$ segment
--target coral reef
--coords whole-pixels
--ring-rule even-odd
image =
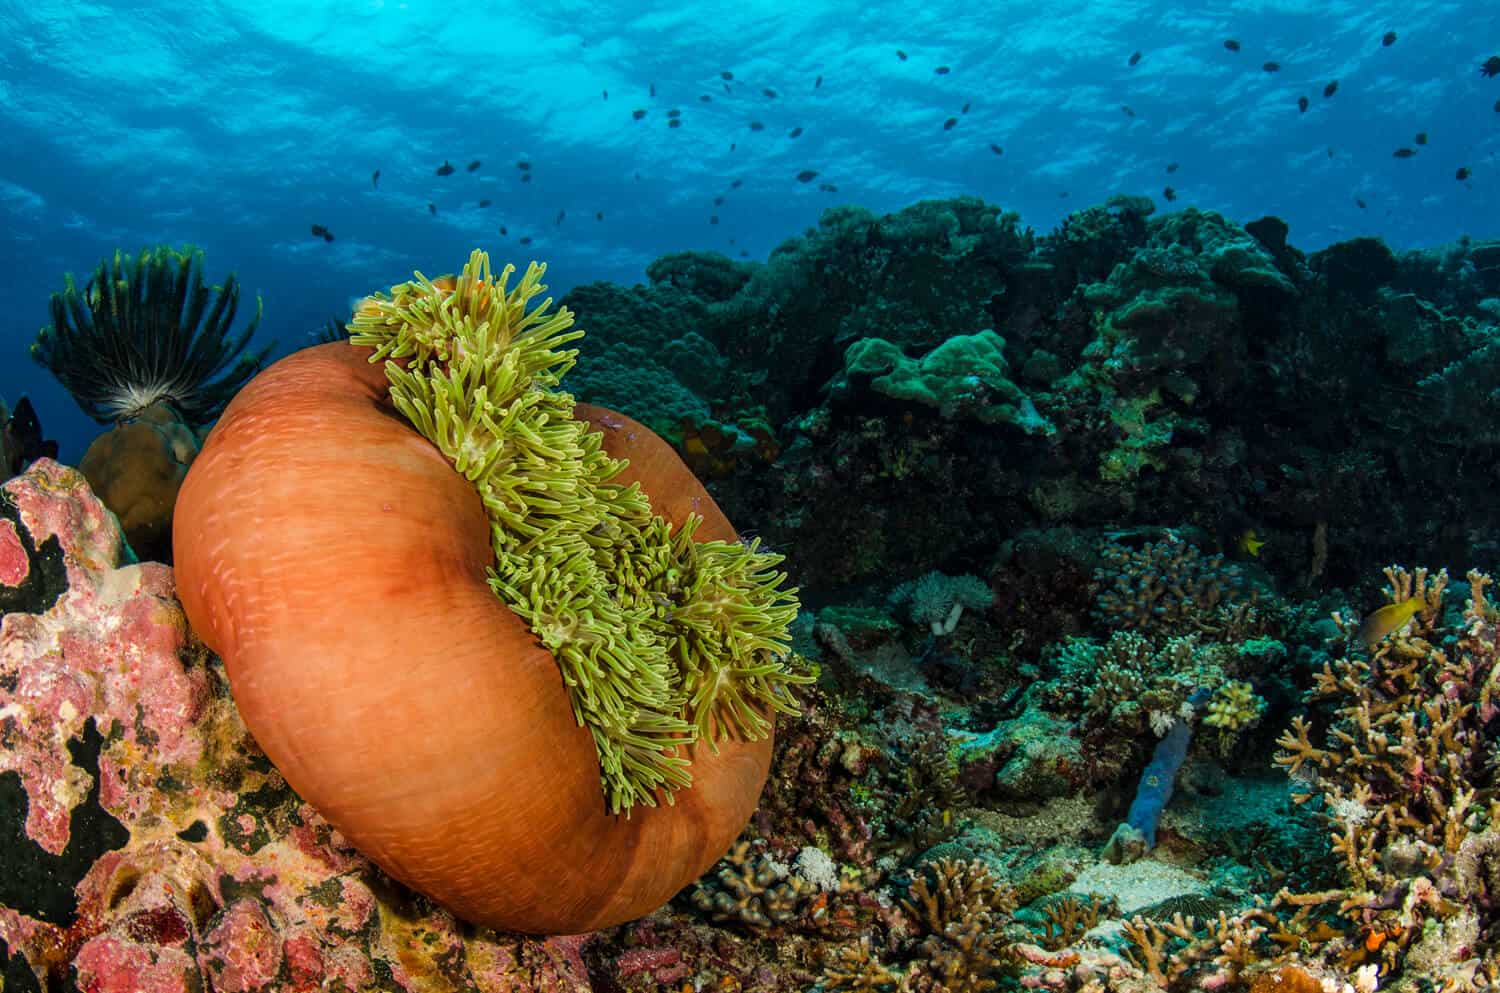
[[[126,563],[116,527],[74,474],[43,460],[0,503],[0,831],[0,950],[6,983],[101,984],[104,976],[174,975],[212,989],[334,989],[885,993],[1045,990],[1073,993],[1455,993],[1500,985],[1497,627],[1489,576],[1455,571],[1500,553],[1491,466],[1500,463],[1500,243],[1478,240],[1407,253],[1361,238],[1305,254],[1276,217],[1246,223],[1122,195],[1037,236],[999,209],[968,198],[925,202],[888,216],[843,206],[757,264],[691,251],[657,259],[639,286],[581,285],[562,300],[590,327],[568,387],[625,410],[606,435],[658,432],[728,512],[779,553],[803,604],[785,634],[817,679],[779,722],[764,790],[739,839],[726,832],[666,905],[633,921],[546,943],[468,925],[384,875],[299,797],[249,740],[227,694],[223,665],[187,633],[161,567]],[[478,475],[486,471],[461,377],[400,387]],[[562,863],[538,880],[508,876],[511,894],[553,904],[575,866]],[[48,499],[76,507],[55,530],[36,524]],[[685,789],[673,805],[635,811],[626,826],[693,801]],[[549,829],[538,846],[559,849],[578,837]],[[1385,570],[1390,561],[1432,561],[1432,571]],[[475,845],[477,823],[444,844]],[[399,671],[359,683],[401,685]]]
[[[1002,211],[969,198],[924,202],[884,217],[850,207],[829,210],[816,229],[782,244],[764,264],[684,252],[661,260],[645,286],[580,286],[563,299],[595,328],[582,347],[590,368],[574,382],[580,399],[611,402],[664,433],[706,477],[715,496],[751,520],[771,546],[798,549],[798,582],[819,588],[872,580],[886,562],[902,562],[902,579],[937,569],[974,571],[966,536],[1011,537],[1024,528],[1097,525],[1194,527],[1213,538],[1203,552],[1236,555],[1235,537],[1252,528],[1266,545],[1253,563],[1289,588],[1355,584],[1389,561],[1415,555],[1460,565],[1497,530],[1473,520],[1483,492],[1469,460],[1495,454],[1500,413],[1484,383],[1495,362],[1495,249],[1484,241],[1400,254],[1370,240],[1341,243],[1309,257],[1295,248],[1285,224],[1265,217],[1243,226],[1196,208],[1158,214],[1148,199],[1126,197],[1072,214],[1051,234],[1035,236]],[[1446,478],[1451,484],[1417,497],[1409,480]],[[1374,518],[1392,523],[1369,534]]]

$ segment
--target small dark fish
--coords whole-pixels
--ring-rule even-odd
[[[1492,55],[1481,64],[1480,69],[1481,75],[1487,78],[1492,78],[1500,75],[1500,55]]]
[[[1327,157],[1331,159],[1335,156],[1335,150],[1331,145],[1327,150]]]
[[[1330,98],[1337,92],[1339,84],[1337,80],[1328,83],[1323,90],[1323,96],[1326,98]]]
[[[720,85],[722,85],[723,89],[726,94],[732,93],[732,90],[728,83],[724,83]]]
[[[732,72],[725,70],[727,71],[721,71],[720,76],[722,80],[727,81],[733,80],[734,77]]]
[[[763,88],[762,92],[765,97],[772,99],[776,99],[779,95],[776,90],[769,88]]]
[[[788,134],[788,138],[794,139],[800,136],[804,133],[804,129],[799,126],[792,129]]]
[[[439,176],[447,176],[452,174],[455,172],[454,168],[446,159],[442,165],[435,170],[435,174]]]
[[[1268,61],[1262,64],[1263,71],[1270,73],[1278,72],[1281,68],[1281,66],[1278,62],[1272,61]]]
[[[1299,112],[1304,113],[1308,110],[1310,103],[1308,96],[1303,95],[1298,98],[1297,103],[1299,110]]]
[[[743,179],[735,179],[731,184],[731,188],[739,188],[743,183]]]
[[[554,221],[554,226],[560,226],[566,215],[565,209],[561,209],[557,214]]]
[[[1178,162],[1171,162],[1166,167],[1166,172],[1169,174],[1175,173],[1180,166]]]
[[[725,201],[725,197],[721,196],[714,197],[713,204],[716,206],[722,205]]]
[[[740,257],[746,258],[750,257],[748,251],[742,249],[740,252]]]
[[[1174,201],[1178,198],[1174,188],[1171,186],[1166,186],[1163,190],[1163,197],[1169,202]]]
[[[1238,52],[1242,49],[1239,41],[1235,39],[1226,39],[1223,43],[1224,48],[1232,52]]]
[[[1121,111],[1127,116],[1133,118],[1137,116],[1135,111],[1128,105],[1121,105]]]
[[[632,116],[634,120],[641,120],[646,116],[647,112],[645,109],[636,109],[632,111]]]
[[[819,190],[823,192],[837,192],[838,190],[837,186],[831,183],[823,183],[819,185]]]
[[[608,90],[606,89],[602,91],[602,98],[605,102],[608,100]]]
[[[962,107],[960,111],[961,115],[966,115],[971,108],[971,102],[966,102]]]
[[[708,94],[701,94],[698,98],[700,102],[704,103],[708,103],[712,102],[712,97]]]
[[[529,236],[523,236],[517,240],[520,245],[527,246],[533,243],[533,239]]]
[[[313,224],[310,229],[313,236],[322,239],[326,242],[331,242],[335,239],[330,231],[322,225],[318,224]]]
[[[1136,66],[1142,60],[1142,54],[1139,50],[1132,53],[1128,60],[1128,65],[1132,67]]]
[[[430,201],[427,205],[428,210],[431,215],[435,215],[437,211],[435,204]]]
[[[1365,201],[1361,198],[1355,198],[1355,202],[1359,209],[1367,209],[1367,205]]]
[[[899,60],[903,62],[907,61],[908,57],[906,53],[902,50],[896,50],[896,54]]]
[[[989,149],[996,155],[1003,155],[1003,149],[1000,145],[993,143],[989,143]]]
[[[950,66],[942,65],[936,67],[933,72],[937,75],[948,75],[951,71]]]
[[[1388,31],[1383,35],[1381,43],[1383,47],[1390,47],[1397,39],[1397,33],[1394,31]]]
[[[711,225],[716,225],[719,223],[719,219],[717,215],[711,215],[708,223]]]
[[[531,163],[527,160],[518,160],[516,163],[516,168],[522,171],[529,171],[531,168]]]
[[[488,199],[481,199],[478,203],[478,207],[482,209],[491,206],[492,201]]]
[[[681,118],[673,118],[668,120],[668,128],[680,128],[682,124]]]
[[[1500,100],[1497,100],[1493,106],[1493,110],[1498,113],[1500,113]]]
[[[1469,179],[1471,175],[1471,171],[1468,166],[1458,168],[1455,175],[1456,180],[1461,181]]]
[[[820,74],[815,78],[814,89],[820,88],[823,78]]]
[[[737,142],[731,142],[730,148],[730,152],[734,152],[737,147]]]
[[[1413,157],[1417,154],[1416,150],[1412,148],[1404,146],[1396,149],[1393,153],[1393,156],[1399,159],[1407,159]]]
[[[1428,142],[1428,134],[1425,132],[1419,132],[1414,136],[1414,141],[1416,145],[1425,146]]]
[[[656,88],[653,82],[649,84],[649,96],[653,98],[656,96]]]
[[[602,222],[604,215],[602,211],[598,211],[595,215],[596,221]]]
[[[1067,191],[1063,191],[1058,193],[1058,198],[1068,198],[1071,194]]]
[[[466,171],[471,173],[477,170],[481,167],[481,161],[476,159],[471,161],[466,167]]]
[[[958,117],[948,117],[943,123],[943,130],[950,130],[956,126],[958,122]]]
[[[528,183],[531,182],[533,173],[528,172],[523,172],[519,180],[524,183]]]
[[[681,116],[681,110],[677,108],[670,108],[667,113],[668,118],[676,118]]]
[[[507,226],[503,224],[499,226],[499,232],[501,236],[508,236],[508,231]]]
[[[796,175],[796,179],[800,182],[805,183],[809,182],[817,177],[820,174],[814,170],[805,169],[801,171]]]
[[[372,188],[378,188],[378,184],[381,174],[381,169],[376,169],[372,174]]]
[[[764,124],[759,121],[751,121],[748,126],[750,130],[758,132],[764,130]]]

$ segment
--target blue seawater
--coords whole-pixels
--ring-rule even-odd
[[[1500,81],[1478,71],[1500,43],[1500,7],[1472,0],[1444,3],[1107,3],[803,2],[456,4],[362,0],[350,3],[79,3],[0,3],[0,397],[30,393],[64,460],[75,461],[97,429],[26,353],[67,270],[84,277],[107,253],[165,242],[205,247],[211,278],[237,270],[247,295],[265,298],[264,334],[295,348],[357,296],[423,271],[456,270],[476,245],[504,260],[546,259],[555,293],[587,280],[639,281],[647,262],[665,252],[700,248],[758,260],[834,205],[855,203],[883,213],[928,198],[973,194],[1015,211],[1038,232],[1118,192],[1151,195],[1164,210],[1194,204],[1243,222],[1274,212],[1304,251],[1359,234],[1381,235],[1396,249],[1443,243],[1500,218]]]

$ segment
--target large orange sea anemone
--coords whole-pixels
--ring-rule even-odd
[[[258,375],[231,403],[196,459],[179,495],[174,532],[178,592],[194,628],[224,660],[245,723],[290,784],[386,871],[475,923],[532,933],[577,933],[647,914],[708,868],[727,848],[750,816],[767,775],[772,739],[718,736],[677,749],[691,758],[691,787],[653,793],[658,803],[612,814],[601,787],[600,753],[589,729],[581,726],[557,659],[491,589],[493,523],[474,485],[396,411],[387,370],[369,362],[371,350],[342,342],[299,351]],[[702,517],[694,541],[735,541],[735,529],[666,443],[624,415],[579,405],[573,415],[601,432],[606,454],[631,460],[615,483],[639,482],[657,515],[679,528],[692,513]],[[743,702],[767,721],[784,699]]]

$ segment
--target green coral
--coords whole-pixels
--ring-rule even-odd
[[[944,418],[966,416],[988,424],[1011,423],[1032,434],[1051,435],[1056,429],[1036,409],[1029,397],[1008,377],[1008,365],[1003,355],[1004,339],[988,328],[974,335],[953,335],[918,360],[906,356],[899,346],[882,338],[865,338],[851,344],[845,352],[845,374],[852,377],[870,377],[870,388],[889,397],[936,408]]]
[[[489,572],[490,586],[556,657],[578,722],[593,733],[609,810],[621,812],[691,785],[687,744],[766,737],[774,712],[796,713],[791,687],[809,680],[786,666],[788,627],[799,609],[794,590],[782,589],[781,556],[758,551],[758,542],[693,541],[696,515],[677,528],[654,515],[641,487],[611,482],[626,464],[602,451],[602,436],[572,416],[573,397],[556,389],[578,354],[565,346],[583,336],[566,307],[548,315],[551,298],[528,310],[546,267],[532,263],[516,289],[506,289],[513,265],[493,279],[486,253],[474,251],[460,276],[441,288],[422,275],[364,301],[350,326],[353,344],[373,347],[372,362],[384,360],[394,405],[478,490],[490,520],[495,563]]]

